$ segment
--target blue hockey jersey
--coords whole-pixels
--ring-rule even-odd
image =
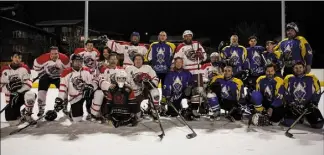
[[[145,60],[146,62],[151,61],[152,67],[155,71],[157,73],[167,73],[169,70],[172,63],[172,59],[175,48],[175,46],[173,43],[167,42],[155,42],[151,44],[149,49],[145,57]]]
[[[284,85],[284,80],[281,78],[280,77],[268,78],[264,75],[258,78],[256,82],[256,91],[259,91],[262,95],[264,100],[269,101],[267,102],[272,103],[270,106],[277,107],[283,105],[283,97],[285,92]]]
[[[313,102],[314,104],[318,104],[320,97],[321,90],[320,83],[318,79],[315,75],[311,74],[307,74],[299,77],[292,75],[287,75],[284,80],[284,84],[286,92],[285,94],[285,98],[287,102],[302,105],[304,105],[310,102]]]
[[[240,79],[236,78],[232,78],[228,80],[225,79],[223,75],[218,75],[220,76],[214,76],[209,84],[209,87],[213,87],[214,84],[220,84],[221,88],[221,94],[220,98],[223,99],[238,101],[242,101],[244,97],[244,92],[243,83]],[[216,94],[218,93],[216,92],[215,92]]]
[[[163,94],[163,96],[167,96],[174,97],[175,100],[179,99],[183,94],[184,90],[191,84],[192,79],[192,75],[189,71],[181,69],[182,70],[177,70],[169,72],[166,76],[164,83],[162,92]]]
[[[247,51],[246,48],[240,45],[236,46],[227,46],[222,49],[221,55],[222,59],[230,59],[231,62],[234,67],[233,70],[234,74],[235,74],[243,69],[245,60],[246,60],[247,55]]]
[[[246,48],[247,52],[247,56],[246,60],[244,64],[244,68],[247,69],[249,69],[251,72],[252,76],[258,76],[263,75],[265,71],[264,68],[266,62],[264,60],[262,56],[262,54],[265,49],[264,47],[260,46],[253,46],[255,47],[250,47]]]

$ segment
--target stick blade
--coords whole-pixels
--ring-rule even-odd
[[[195,133],[190,133],[192,134],[188,134],[187,137],[186,135],[187,139],[191,139],[196,137],[198,135]]]
[[[290,138],[294,137],[292,136],[294,135],[288,132],[285,132],[285,135]]]

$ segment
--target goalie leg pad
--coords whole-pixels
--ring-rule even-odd
[[[319,109],[315,109],[312,113],[308,114],[305,116],[307,120],[311,126],[312,128],[321,129],[322,129],[324,124],[324,120],[322,115]]]

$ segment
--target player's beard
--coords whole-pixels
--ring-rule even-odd
[[[192,44],[192,40],[184,40],[184,42],[187,46],[188,45]]]
[[[10,64],[10,67],[13,69],[15,69],[20,68],[18,67],[22,64],[19,62],[15,62],[17,63],[13,62]]]

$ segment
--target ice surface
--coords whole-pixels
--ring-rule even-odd
[[[195,139],[187,139],[186,136],[191,131],[182,125],[177,119],[163,119],[162,123],[165,129],[165,137],[161,142],[157,136],[160,132],[158,124],[146,120],[142,122],[135,128],[127,127],[123,127],[115,129],[111,126],[96,124],[89,122],[85,122],[77,124],[72,123],[64,117],[61,111],[56,121],[47,123],[41,122],[38,127],[29,128],[16,135],[7,135],[14,129],[8,127],[4,117],[4,113],[1,114],[1,155],[93,155],[110,154],[121,155],[125,154],[129,155],[133,154],[148,155],[169,155],[173,154],[186,155],[201,155],[205,154],[234,155],[272,155],[276,154],[281,155],[324,155],[324,145],[323,130],[316,130],[307,128],[302,126],[298,126],[290,131],[294,134],[295,139],[291,139],[286,137],[283,130],[278,128],[261,128],[253,127],[251,131],[247,133],[246,125],[239,122],[233,123],[229,123],[224,120],[213,124],[207,121],[190,122],[198,135]],[[46,110],[53,109],[54,100],[58,93],[57,89],[49,89]],[[324,94],[321,99],[319,107],[322,113],[324,112]],[[1,108],[5,107],[4,96],[2,92],[1,97]],[[37,119],[37,113],[38,109],[36,105],[33,117]],[[32,90],[36,92],[37,88]]]

